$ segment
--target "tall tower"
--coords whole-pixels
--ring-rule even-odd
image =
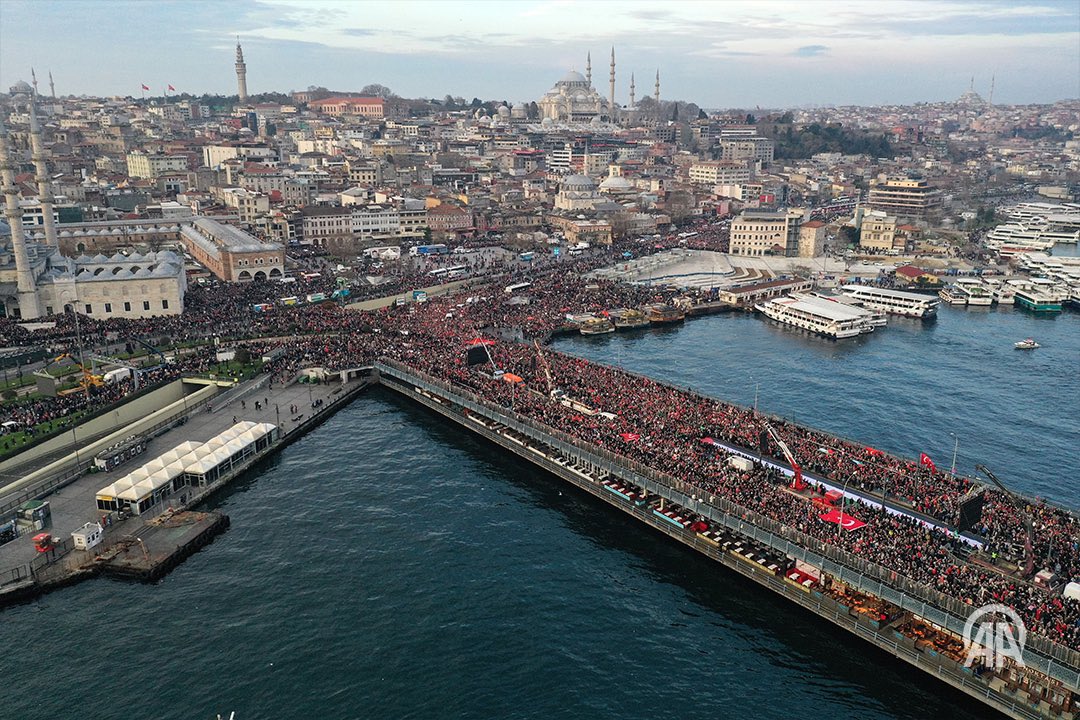
[[[37,95],[35,91],[30,97],[30,126],[32,158],[35,168],[35,179],[38,190],[38,198],[43,217],[43,225],[47,245],[54,248],[58,247],[58,240],[55,220],[53,214],[54,204],[44,151],[41,128],[37,117],[36,106]]]
[[[50,92],[53,99],[56,99],[55,87],[52,74],[50,69],[49,74],[49,78]]]
[[[634,75],[632,72],[631,77],[629,93],[629,105],[630,109],[634,109],[636,107],[635,102],[635,80]]]
[[[38,91],[38,82],[34,68],[31,68],[32,84],[33,89],[35,96]]]
[[[615,101],[615,92],[616,68],[614,47],[612,47],[611,52],[609,86],[609,118],[611,122],[615,121],[616,110]]]
[[[239,102],[243,103],[247,102],[248,95],[246,81],[246,64],[244,60],[242,49],[238,37],[237,39],[235,68],[237,79]]]
[[[6,128],[0,118],[0,177],[5,203],[4,214],[11,229],[11,239],[16,268],[17,292],[21,317],[27,319],[37,318],[40,313],[38,306],[35,279],[28,259],[22,222],[22,212],[19,206],[17,185],[15,185],[13,167],[8,150],[8,138]]]
[[[586,74],[586,78],[588,83],[591,88],[592,85],[592,78],[591,55],[591,51],[587,53]]]
[[[995,85],[996,75],[992,75],[992,79],[990,89],[988,104],[991,105],[993,104],[994,87]]]
[[[656,74],[654,96],[654,100],[658,105],[660,101],[660,80],[659,71],[657,68]]]

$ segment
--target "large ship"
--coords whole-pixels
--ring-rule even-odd
[[[838,294],[825,290],[816,290],[811,293],[812,296],[845,305],[862,310],[869,313],[868,321],[874,328],[887,326],[887,313],[883,310],[876,308],[870,308],[861,300],[845,294]]]
[[[866,310],[811,295],[796,293],[791,295],[768,300],[755,306],[757,310],[770,319],[826,337],[836,339],[849,338],[874,331],[873,314]]]
[[[840,289],[844,294],[860,301],[867,307],[885,311],[890,314],[916,318],[928,318],[936,316],[940,300],[932,296],[895,290],[891,289],[859,285],[845,285]]]
[[[682,322],[685,318],[685,311],[667,304],[655,304],[644,307],[648,319],[651,324],[668,324]]]

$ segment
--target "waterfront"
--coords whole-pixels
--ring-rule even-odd
[[[960,309],[943,306],[937,319],[929,322],[890,317],[888,326],[866,336],[840,341],[819,338],[748,315],[719,316],[689,321],[683,328],[594,338],[568,337],[553,344],[557,349],[645,374],[709,395],[747,405],[757,402],[761,409],[912,458],[926,451],[940,468],[950,468],[955,444],[951,432],[959,438],[958,472],[972,474],[976,463],[983,463],[1016,489],[1075,507],[1080,506],[1080,459],[1075,452],[1080,399],[1080,314],[1070,310],[1055,316],[1037,316],[1011,307]],[[1033,336],[1043,347],[1031,352],[1016,351],[1012,343]]]
[[[779,718],[826,705],[842,717],[874,718],[978,717],[978,707],[782,600],[544,475],[382,391],[366,395],[223,496],[217,506],[232,516],[232,529],[156,586],[101,581],[82,584],[5,612],[5,674],[21,691],[11,707],[14,716],[67,717],[76,705],[104,718],[205,718],[236,709],[238,718],[288,718],[315,712],[331,717],[654,717],[661,708],[690,703],[706,716],[743,717],[750,702],[759,716]]]
[[[64,717],[75,703],[106,717],[210,717],[218,711],[238,711],[238,717],[291,717],[315,710],[330,716],[547,717],[652,717],[658,708],[691,702],[708,716],[741,717],[750,701],[760,717],[783,717],[827,705],[842,716],[876,718],[979,717],[979,707],[738,577],[683,549],[410,405],[379,391],[364,396],[221,497],[215,506],[231,515],[234,528],[155,587],[100,581],[71,588],[5,612],[5,638],[13,650],[2,665],[21,690],[15,714]],[[910,454],[926,448],[945,466],[952,446],[945,427],[962,419],[961,469],[981,459],[1020,488],[1077,504],[1077,489],[1059,484],[1075,474],[1067,405],[1077,393],[1074,359],[1080,352],[1080,315],[1044,319],[1009,310],[982,312],[945,309],[936,323],[901,322],[854,343],[822,342],[741,314],[696,320],[676,329],[560,341],[557,346],[750,404],[758,382],[761,406],[796,418]],[[1044,348],[1029,354],[1013,351],[1007,340],[1034,327]],[[730,369],[752,361],[761,367],[752,381]],[[989,389],[986,381],[1010,372],[1017,380]],[[1029,450],[1037,440],[1049,449],[1043,458]],[[134,673],[153,690],[123,681]]]

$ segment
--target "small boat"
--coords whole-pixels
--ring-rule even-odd
[[[615,325],[608,318],[593,318],[582,323],[579,329],[580,334],[585,336],[605,334],[615,332]]]
[[[1035,349],[1040,347],[1039,343],[1038,343],[1031,338],[1029,338],[1022,341],[1016,342],[1014,345],[1015,349],[1028,350]]]

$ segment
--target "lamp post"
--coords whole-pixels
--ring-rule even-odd
[[[950,432],[950,436],[954,438],[955,441],[954,446],[954,450],[952,459],[951,474],[955,481],[957,468],[956,468],[958,449],[959,439],[954,433]]]

